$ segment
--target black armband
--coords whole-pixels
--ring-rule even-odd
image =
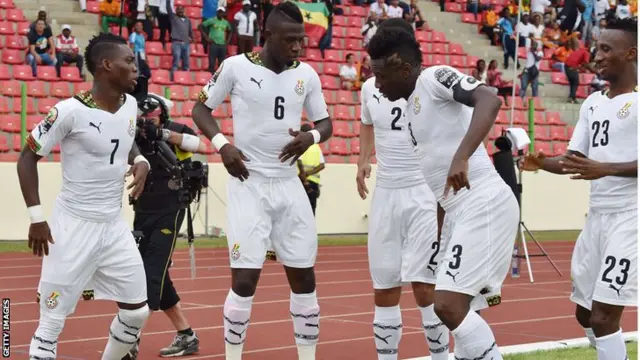
[[[473,106],[472,99],[472,94],[482,83],[473,77],[467,76],[459,80],[453,87],[453,96],[454,100],[458,102],[471,107]]]

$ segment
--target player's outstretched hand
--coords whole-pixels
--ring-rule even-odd
[[[143,161],[142,161],[132,165],[126,175],[127,176],[133,175],[135,177],[131,183],[127,188],[127,190],[134,188],[130,194],[133,199],[137,200],[140,195],[142,194],[146,180],[149,170],[149,164]]]
[[[453,188],[454,194],[455,196],[459,190],[465,187],[470,190],[470,184],[468,178],[468,160],[466,159],[454,157],[452,161],[448,175],[447,180],[444,191],[443,196],[446,199],[451,188]]]
[[[368,189],[366,185],[366,179],[370,178],[371,171],[371,167],[368,163],[368,165],[358,166],[356,180],[358,192],[360,196],[363,200],[366,199],[368,193],[369,193]]]
[[[235,177],[242,181],[248,179],[249,173],[243,161],[251,161],[237,148],[231,144],[225,144],[219,151],[224,165],[230,175]]]
[[[538,152],[536,155],[528,154],[519,160],[518,163],[519,169],[523,171],[536,171],[542,168],[544,163],[545,156],[543,152]]]
[[[40,257],[44,254],[45,256],[49,254],[49,243],[54,244],[54,241],[50,232],[50,229],[47,222],[40,222],[38,223],[32,223],[29,228],[28,241],[28,247],[32,250],[33,254]]]
[[[303,155],[306,150],[312,145],[314,144],[314,139],[312,134],[308,132],[304,132],[296,131],[290,128],[289,131],[290,136],[294,137],[282,150],[281,155],[280,153],[279,158],[283,163],[291,158],[291,165],[295,164],[298,158]]]
[[[562,171],[566,174],[575,174],[569,178],[573,179],[594,180],[610,175],[608,167],[602,163],[596,161],[588,158],[577,156],[572,154],[572,155],[566,157],[566,160],[559,161],[562,167]]]

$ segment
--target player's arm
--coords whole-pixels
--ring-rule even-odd
[[[470,124],[466,134],[460,144],[454,158],[469,159],[471,156],[481,144],[490,131],[495,121],[502,103],[499,97],[490,90],[487,86],[471,76],[466,75],[451,67],[447,66],[442,66],[432,71],[434,76],[428,78],[436,97],[446,101],[453,101],[473,108],[473,112]]]
[[[372,119],[367,104],[370,94],[368,90],[368,84],[365,84],[362,89],[360,95],[361,99],[361,112],[360,116],[361,120],[361,125],[359,138],[360,140],[360,151],[357,168],[356,184],[359,195],[364,200],[369,191],[366,184],[366,179],[370,177],[371,171],[370,160],[374,150],[375,145],[374,130]]]
[[[443,228],[445,214],[446,214],[445,210],[441,207],[440,203],[437,203],[437,221],[438,231],[437,235],[438,237],[438,241],[441,241],[442,228]]]
[[[314,143],[321,143],[327,141],[332,135],[333,131],[332,122],[328,112],[328,108],[323,95],[322,90],[321,82],[318,74],[314,71],[309,84],[309,92],[308,92],[304,102],[304,107],[310,120],[314,122],[314,129],[309,132],[314,133]],[[315,132],[319,133],[319,137]]]
[[[192,129],[185,125],[182,125],[181,131],[175,131],[167,128],[159,129],[160,139],[173,145],[180,149],[182,151],[190,153],[205,153],[207,150],[207,146],[197,135]]]

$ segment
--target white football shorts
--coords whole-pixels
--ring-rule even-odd
[[[417,282],[435,284],[438,265],[441,255],[437,238],[437,203],[435,197],[430,189],[425,183],[417,186],[395,189],[375,187],[373,195],[369,220],[368,239],[368,250],[369,266],[374,289],[386,289],[398,287],[410,282]]]
[[[592,301],[613,305],[637,307],[637,240],[638,232],[637,209],[613,213],[600,213],[589,210],[586,223],[576,242],[572,256],[571,271],[573,290],[570,297],[571,301],[586,309],[591,310]]]
[[[261,269],[264,263],[266,252],[272,244],[279,262],[288,267],[297,268],[306,268],[313,267],[316,260],[318,245],[316,223],[307,194],[299,178],[265,178],[253,174],[243,182],[234,177],[230,178],[228,187],[227,222],[227,237],[230,255],[231,268]]]
[[[470,190],[468,201],[446,214],[442,235],[442,248],[444,252],[438,272],[435,291],[440,290],[467,294],[474,297],[470,307],[475,310],[480,310],[500,303],[502,284],[509,270],[519,222],[519,206],[511,188],[502,182],[485,189]]]
[[[56,205],[48,223],[55,243],[49,245],[49,255],[43,257],[40,282],[38,288],[38,295],[41,311],[66,316],[74,312],[80,296],[101,300],[109,300],[131,304],[144,303],[147,299],[146,278],[143,262],[130,228],[122,217],[108,222],[98,222],[76,218],[66,213]]]

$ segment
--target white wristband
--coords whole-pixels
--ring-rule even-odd
[[[317,144],[319,143],[321,139],[321,135],[318,130],[313,129],[308,132],[312,134],[314,139],[314,143]]]
[[[42,211],[41,205],[35,205],[27,208],[31,221],[31,223],[39,223],[44,222],[46,221],[44,215]]]
[[[140,162],[146,162],[150,169],[150,164],[146,158],[142,155],[139,155],[135,157],[133,162],[134,164],[134,165]]]
[[[218,133],[211,139],[211,143],[218,152],[225,145],[229,143],[229,142],[226,138],[222,133]]]
[[[182,134],[182,139],[180,147],[183,151],[184,150],[191,152],[195,152],[197,151],[200,144],[200,140],[199,137],[189,134]]]

